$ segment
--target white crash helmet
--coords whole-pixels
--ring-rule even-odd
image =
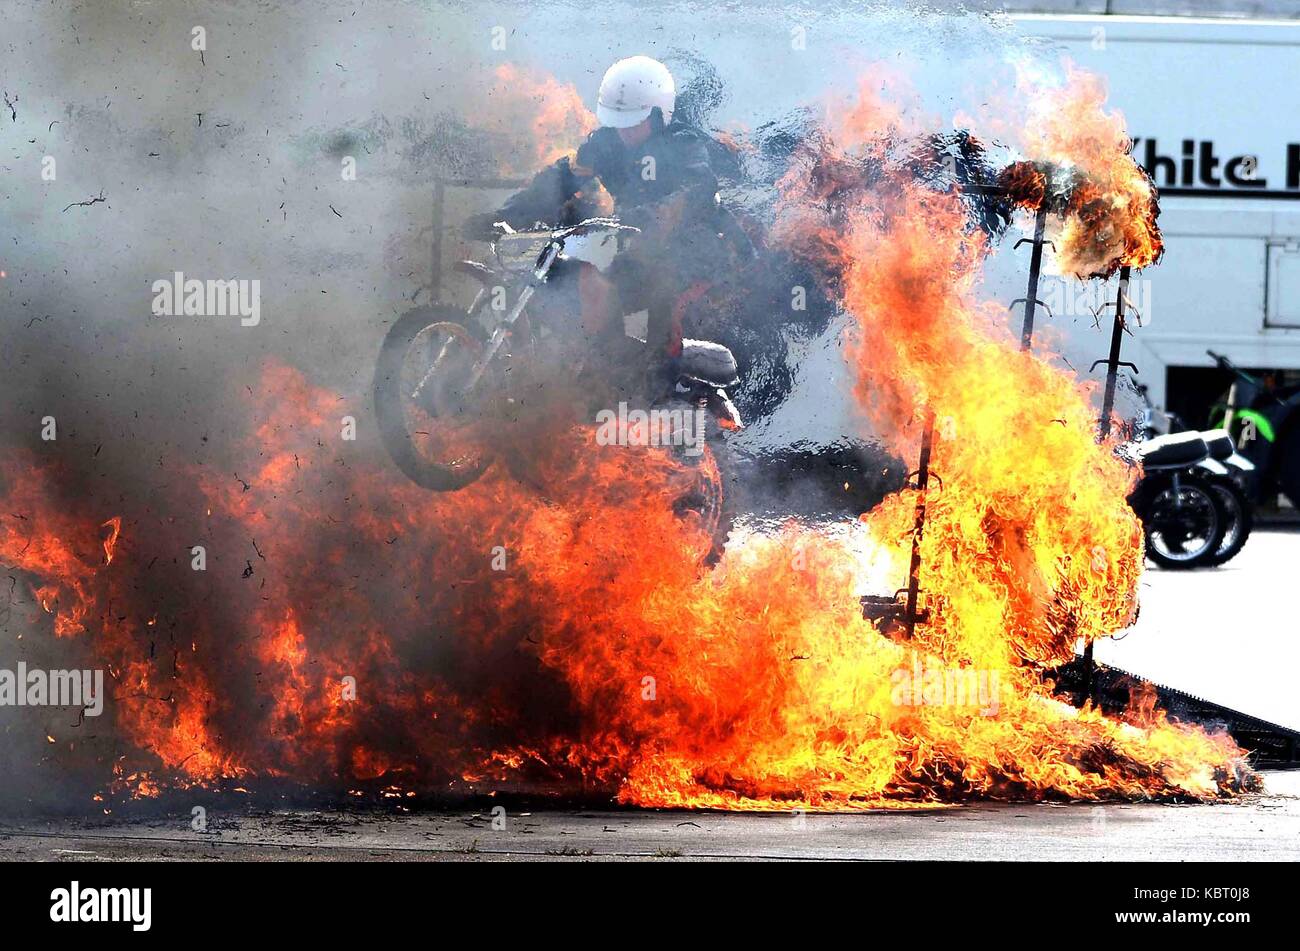
[[[644,55],[638,55],[615,62],[605,73],[600,86],[596,114],[603,127],[626,128],[634,126],[646,119],[655,107],[660,108],[665,124],[671,121],[676,97],[675,83],[669,70],[660,62]]]

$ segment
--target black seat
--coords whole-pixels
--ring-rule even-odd
[[[734,356],[728,348],[723,345],[709,341],[697,340],[687,338],[682,341],[682,352],[679,359],[679,372],[715,387],[728,387],[738,382],[737,365]]]
[[[1138,447],[1138,455],[1144,468],[1149,469],[1174,469],[1190,467],[1204,460],[1210,454],[1205,441],[1198,432],[1183,432],[1159,436],[1141,443]]]
[[[1224,461],[1233,455],[1237,449],[1229,432],[1223,429],[1216,429],[1199,433],[1207,446],[1211,458],[1220,461]]]

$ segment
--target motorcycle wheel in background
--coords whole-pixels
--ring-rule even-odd
[[[460,323],[466,315],[458,309],[443,305],[433,305],[409,311],[396,321],[385,337],[376,366],[373,388],[376,417],[384,446],[400,470],[417,485],[436,491],[454,491],[473,483],[494,463],[494,452],[474,440],[471,431],[485,419],[486,405],[494,382],[485,376],[471,395],[465,391],[470,371],[483,351],[478,337]],[[462,445],[458,449],[431,446],[434,428]]]
[[[1243,547],[1253,528],[1253,506],[1243,492],[1230,479],[1220,478],[1212,481],[1211,485],[1218,497],[1226,517],[1225,533],[1218,549],[1203,562],[1206,566],[1217,566],[1225,563],[1237,555]]]
[[[1144,500],[1138,510],[1144,529],[1147,556],[1161,568],[1179,570],[1205,566],[1222,544],[1227,527],[1228,518],[1218,494],[1208,480],[1183,472],[1175,478],[1165,475],[1147,477],[1155,481],[1142,489]]]

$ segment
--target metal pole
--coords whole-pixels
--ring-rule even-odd
[[[1047,218],[1047,203],[1045,197],[1036,212],[1034,234],[1026,299],[1024,303],[1024,313],[1022,329],[1021,346],[1022,352],[1031,350],[1036,306],[1044,240],[1045,227]]]
[[[1119,358],[1125,324],[1125,306],[1130,275],[1130,267],[1126,265],[1120,269],[1120,278],[1109,356],[1107,362],[1107,374],[1099,427],[1099,435],[1104,439],[1109,435],[1117,380],[1117,374],[1120,363]]]
[[[935,417],[932,409],[927,409],[922,437],[917,477],[917,498],[904,620],[908,639],[912,640],[918,620],[919,574],[921,563],[921,544],[925,523],[930,464],[933,443]]]
[[[1109,436],[1111,427],[1111,416],[1113,411],[1118,369],[1121,364],[1119,359],[1125,325],[1125,304],[1131,269],[1126,265],[1121,268],[1109,355],[1106,362],[1107,374],[1098,429],[1099,435],[1103,440]],[[1094,643],[1089,641],[1084,650],[1084,700],[1091,699],[1094,681]]]

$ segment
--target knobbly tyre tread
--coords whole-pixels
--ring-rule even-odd
[[[441,323],[454,325],[475,341],[478,337],[462,325],[467,315],[461,310],[448,305],[434,304],[414,309],[402,315],[388,331],[381,346],[373,380],[374,408],[382,442],[391,459],[406,476],[421,487],[435,491],[455,491],[472,483],[491,467],[494,459],[489,456],[485,465],[472,468],[461,468],[441,464],[423,457],[417,450],[407,429],[402,397],[400,392],[402,362],[412,341],[424,328]]]
[[[712,567],[721,559],[733,527],[736,513],[731,503],[732,495],[727,489],[726,482],[727,464],[727,446],[716,443],[706,443],[704,450],[699,456],[693,457],[682,455],[696,469],[701,500],[701,516],[702,526],[709,539],[708,547],[701,553],[700,562],[703,567]]]

